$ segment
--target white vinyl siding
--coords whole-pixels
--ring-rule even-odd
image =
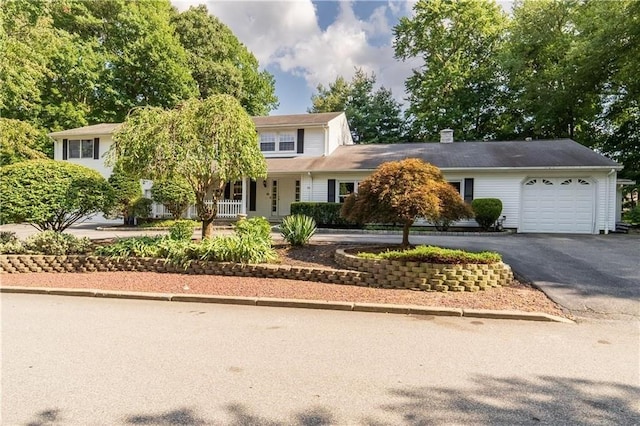
[[[112,139],[110,135],[91,135],[90,137],[84,136],[81,138],[69,138],[68,145],[70,146],[69,141],[81,139],[91,141],[91,153],[89,156],[88,147],[86,152],[87,156],[82,158],[74,158],[68,157],[67,161],[84,166],[97,171],[104,177],[107,178],[111,175],[112,167],[105,165],[106,154],[108,151],[112,143]],[[54,160],[63,160],[63,144],[62,137],[57,137],[54,146]],[[93,152],[93,144],[94,138],[99,138],[99,160],[94,159]]]
[[[297,155],[304,156],[309,156],[318,157],[324,155],[324,129],[320,128],[306,128],[304,135],[304,152]]]

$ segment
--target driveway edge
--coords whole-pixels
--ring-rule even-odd
[[[414,305],[399,305],[372,303],[328,301],[261,297],[251,297],[208,295],[169,294],[164,293],[113,291],[95,289],[80,289],[12,286],[1,286],[0,293],[36,294],[84,297],[116,298],[121,299],[165,301],[194,303],[211,303],[256,306],[314,309],[413,315],[449,316],[494,319],[521,320],[575,324],[574,320],[539,312],[531,312],[477,309],[434,307]]]

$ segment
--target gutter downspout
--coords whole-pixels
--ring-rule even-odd
[[[611,194],[611,183],[610,178],[612,174],[616,172],[616,169],[611,169],[607,176],[606,196],[605,219],[605,225],[604,234],[607,235],[610,229],[609,225],[610,211],[611,200],[610,202]]]
[[[329,138],[329,126],[327,125],[323,125],[324,137],[324,156],[328,156],[329,154],[329,147],[330,143]]]

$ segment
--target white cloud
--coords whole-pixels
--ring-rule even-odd
[[[391,89],[398,100],[404,96],[404,82],[416,62],[402,62],[393,58],[392,28],[399,16],[404,16],[410,13],[413,1],[391,1],[376,8],[366,20],[355,15],[352,2],[340,2],[337,19],[322,31],[315,8],[310,0],[288,1],[224,1],[208,0],[207,5],[210,12],[231,28],[234,33],[256,56],[262,66],[278,66],[282,71],[303,77],[309,87],[314,88],[320,83],[326,85],[340,75],[347,79],[352,77],[356,68],[375,73],[379,84]],[[203,0],[172,0],[173,4],[181,10],[199,4]],[[390,22],[388,16],[393,16],[395,20]]]

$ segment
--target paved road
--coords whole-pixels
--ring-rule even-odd
[[[627,319],[640,319],[640,235],[568,235],[546,234],[519,234],[507,236],[411,236],[413,244],[428,244],[472,250],[494,250],[501,253],[505,261],[521,276],[534,283],[556,302],[577,316],[584,317]],[[333,234],[321,233],[314,237],[314,241],[325,241],[363,243],[401,243],[400,235],[361,234],[337,233]],[[95,223],[86,223],[69,228],[71,233],[92,238],[107,238],[158,233],[163,231],[97,231]],[[9,229],[16,231],[21,238],[35,232],[33,228],[21,225],[3,225],[0,230]]]
[[[519,234],[507,236],[413,236],[410,241],[414,244],[428,244],[479,251],[484,250],[493,250],[501,253],[505,262],[512,266],[513,270],[529,281],[534,283],[555,301],[578,316],[640,319],[640,235],[611,234],[607,235],[564,235],[542,234]],[[401,243],[399,235],[321,234],[315,237],[319,240],[340,242]]]
[[[607,424],[628,425],[640,423],[638,323],[602,321],[573,324],[541,323],[289,309],[11,294],[3,294],[0,300],[2,312],[2,425],[209,425],[320,425],[324,424],[401,425],[438,424]]]

